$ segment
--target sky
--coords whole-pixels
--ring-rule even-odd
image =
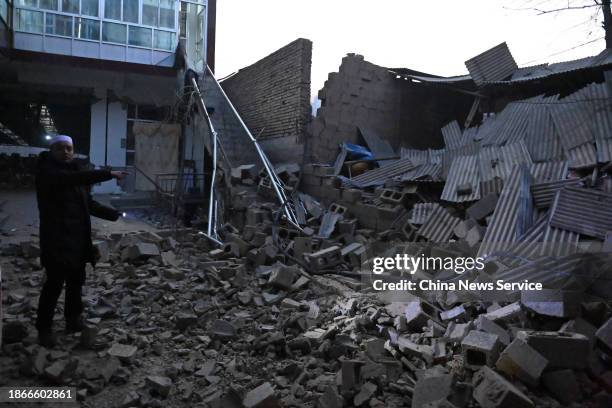
[[[551,10],[567,6],[567,0],[369,0],[217,0],[216,77],[222,78],[253,63],[298,38],[306,38],[313,41],[313,56],[311,77],[312,99],[323,86],[329,72],[337,71],[346,53],[362,54],[368,62],[387,67],[402,67],[442,76],[467,74],[464,61],[506,40],[519,67],[547,62],[565,61],[597,54],[605,48],[601,23],[602,18],[596,7],[542,14],[535,10]],[[592,5],[594,0],[570,0],[572,6]]]

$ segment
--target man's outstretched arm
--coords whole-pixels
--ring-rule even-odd
[[[56,166],[44,165],[38,169],[37,177],[43,184],[59,186],[60,185],[90,185],[114,179],[122,179],[127,173],[121,171],[99,170],[87,170],[71,171],[59,169]]]

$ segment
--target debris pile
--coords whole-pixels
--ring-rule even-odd
[[[16,153],[9,155],[5,153],[0,153],[0,189],[16,189],[31,188],[34,184],[34,177],[37,158],[36,156],[30,156],[24,157]]]
[[[310,196],[294,191],[300,198],[296,211],[303,224],[302,232],[283,223],[274,203],[266,202],[260,176],[247,172],[234,173],[232,221],[219,230],[224,244],[218,248],[194,229],[125,234],[97,235],[94,244],[99,258],[95,271],[89,270],[85,292],[87,328],[78,335],[62,335],[59,347],[50,351],[35,344],[35,302],[43,276],[38,264],[36,243],[4,247],[5,273],[4,337],[0,379],[3,385],[49,384],[74,386],[87,406],[205,406],[265,407],[269,406],[368,407],[555,407],[563,405],[609,407],[612,318],[605,299],[564,290],[549,293],[550,300],[510,293],[506,301],[460,301],[449,294],[443,299],[412,296],[410,301],[390,302],[384,293],[375,293],[362,281],[363,268],[373,253],[440,250],[432,247],[419,231],[433,214],[441,227],[431,227],[430,241],[442,237],[453,242],[455,251],[478,247],[495,217],[501,198],[486,197],[468,208],[413,205],[414,193],[396,188],[376,191],[341,189],[337,202],[326,207]],[[571,186],[557,194],[574,193],[607,194],[597,189]],[[373,222],[369,227],[350,214],[361,205]],[[497,260],[495,274],[507,273],[503,263]],[[285,177],[290,181],[298,176],[296,168]]]

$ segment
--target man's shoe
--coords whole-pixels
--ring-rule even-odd
[[[40,345],[46,348],[52,348],[57,344],[55,336],[52,330],[48,329],[49,330],[39,330],[38,335],[38,341]]]
[[[86,327],[85,324],[81,318],[77,318],[75,319],[71,319],[66,321],[66,333],[71,333],[80,332]]]

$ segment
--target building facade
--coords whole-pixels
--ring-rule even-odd
[[[52,132],[70,134],[74,138],[77,152],[88,156],[91,162],[96,166],[131,167],[138,156],[134,130],[164,124],[172,124],[176,117],[183,80],[183,67],[187,66],[202,73],[207,64],[214,68],[215,0],[0,0],[0,122],[34,146],[43,147]],[[98,192],[113,192],[118,188],[114,181],[95,187]]]

